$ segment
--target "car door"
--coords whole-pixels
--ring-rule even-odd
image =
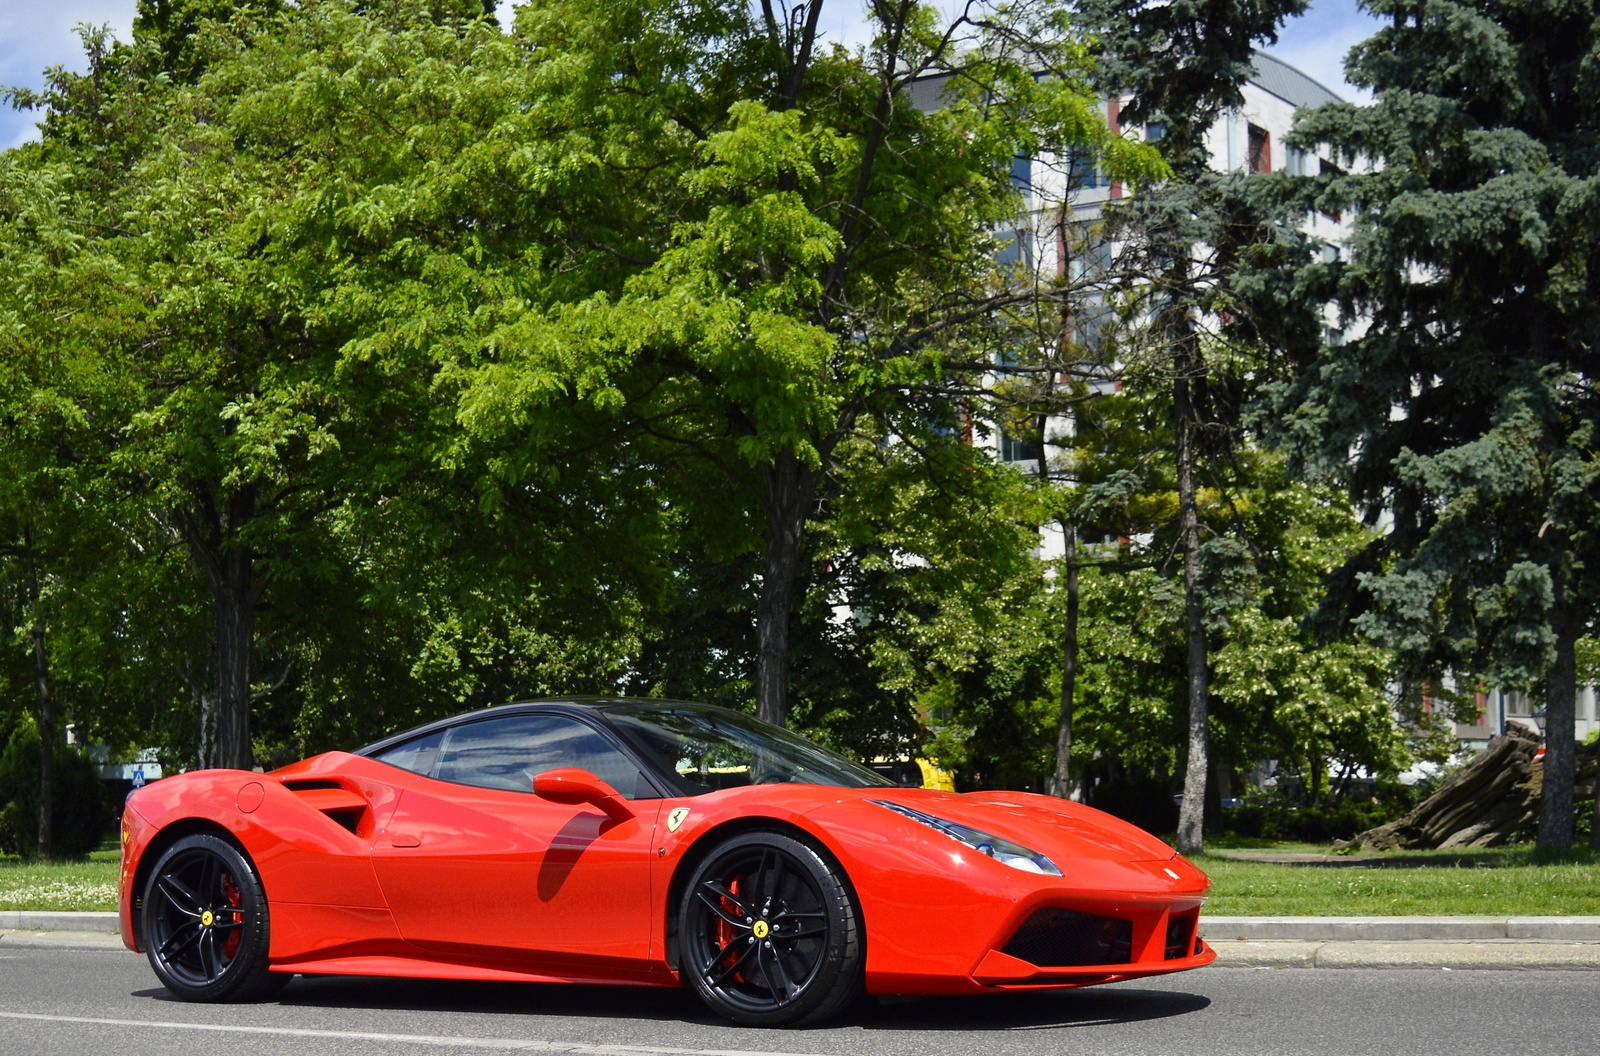
[[[656,789],[606,734],[571,714],[515,713],[461,724],[400,746],[379,757],[423,776],[409,783],[373,846],[374,866],[402,937],[417,945],[450,953],[515,957],[569,972],[642,969],[650,957],[650,850],[659,802]],[[636,816],[618,820],[589,805],[552,803],[531,793],[535,773],[575,766],[596,773],[623,794]]]

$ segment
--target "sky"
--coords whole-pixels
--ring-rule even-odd
[[[137,0],[0,0],[0,85],[41,87],[45,68],[58,65],[80,70],[84,67],[81,48],[73,27],[80,22],[109,23],[117,37],[129,36]],[[1343,59],[1349,48],[1370,34],[1378,22],[1357,9],[1355,0],[1314,0],[1307,13],[1286,25],[1276,46],[1266,49],[1348,99],[1365,98],[1343,81]],[[822,16],[825,33],[848,43],[861,37],[861,0],[832,0]],[[37,136],[32,115],[8,109],[0,110],[0,148],[12,146]],[[502,20],[511,3],[502,0]]]

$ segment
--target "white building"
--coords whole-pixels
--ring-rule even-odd
[[[1455,723],[1454,733],[1468,748],[1481,749],[1490,738],[1503,732],[1509,721],[1536,729],[1541,735],[1545,732],[1546,720],[1542,702],[1531,698],[1526,691],[1495,687],[1475,694],[1479,715],[1474,723]],[[1580,686],[1577,691],[1575,705],[1575,736],[1580,743],[1593,732],[1600,729],[1600,695],[1594,686]]]

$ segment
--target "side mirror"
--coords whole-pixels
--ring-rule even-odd
[[[578,768],[560,768],[539,773],[533,779],[533,791],[539,797],[563,804],[590,804],[598,807],[615,820],[622,821],[634,817],[635,813],[619,793],[594,773]]]

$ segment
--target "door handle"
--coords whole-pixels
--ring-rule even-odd
[[[398,834],[392,836],[390,842],[392,847],[399,848],[412,848],[417,847],[421,844],[417,836],[406,834]]]

